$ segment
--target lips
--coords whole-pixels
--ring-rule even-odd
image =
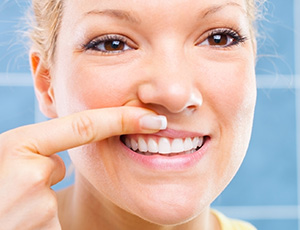
[[[135,152],[144,155],[154,155],[158,154],[167,156],[171,156],[181,154],[189,154],[194,152],[200,149],[204,142],[204,137],[193,137],[177,138],[161,137],[157,136],[137,135],[130,135],[126,136],[122,136],[121,139],[124,144],[129,148]]]

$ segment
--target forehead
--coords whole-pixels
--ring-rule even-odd
[[[77,42],[92,36],[96,37],[98,32],[107,33],[127,33],[126,29],[131,29],[137,32],[142,32],[148,39],[150,35],[158,38],[165,35],[172,36],[170,34],[183,36],[194,33],[195,29],[200,28],[209,30],[213,27],[233,28],[237,29],[244,28],[245,31],[251,31],[252,23],[249,17],[246,0],[153,0],[149,1],[141,0],[64,0],[63,16],[59,33],[60,37],[68,36],[68,39]]]
[[[88,13],[88,12],[97,11],[108,10],[113,9],[125,11],[133,13],[137,16],[141,17],[145,17],[150,14],[152,15],[164,15],[169,17],[173,15],[178,16],[183,15],[192,17],[194,16],[194,12],[198,13],[207,14],[222,10],[231,11],[237,8],[241,9],[245,12],[248,12],[247,5],[247,0],[171,0],[153,0],[149,1],[141,0],[65,0],[64,3],[65,7],[64,10],[66,14],[71,14],[73,18],[77,18]]]

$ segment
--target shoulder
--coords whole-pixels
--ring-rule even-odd
[[[221,226],[221,230],[256,230],[256,228],[254,226],[247,222],[239,220],[233,219],[231,219],[227,217],[221,213],[215,210],[212,210],[212,213],[215,215],[219,222]]]

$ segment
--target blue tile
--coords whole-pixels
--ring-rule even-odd
[[[251,205],[297,205],[297,176],[296,137],[295,104],[294,93],[290,90],[276,90],[274,89],[270,91],[259,90],[252,138],[247,155],[244,162],[237,175],[221,195],[214,203],[216,205]]]
[[[0,89],[0,106],[1,110],[0,123],[0,133],[19,126],[30,124],[34,123],[34,104],[35,96],[32,87],[5,87],[1,86]]]
[[[0,4],[0,72],[29,72],[28,51],[28,42],[23,36],[25,31],[26,25],[24,18],[28,8],[28,3],[25,1],[4,1],[2,0]]]
[[[290,75],[295,73],[294,57],[295,53],[294,48],[294,6],[293,1],[272,0],[266,5],[268,9],[265,15],[266,19],[262,21],[260,31],[262,38],[258,39],[258,53],[257,74],[286,74]]]
[[[256,220],[250,222],[259,230],[297,230],[298,228],[298,221],[296,220]]]

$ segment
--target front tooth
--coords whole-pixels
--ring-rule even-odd
[[[158,152],[162,154],[167,154],[171,153],[171,146],[169,140],[166,138],[160,138],[159,141],[158,148]]]
[[[138,143],[133,139],[131,139],[131,147],[135,152],[138,148]]]
[[[193,148],[193,144],[191,138],[186,138],[184,142],[184,150],[187,151],[192,149]]]
[[[138,140],[138,148],[140,152],[147,152],[148,150],[147,144],[143,138],[139,137]]]
[[[155,139],[150,138],[148,142],[148,151],[152,153],[157,153],[158,151],[158,145],[156,141],[153,140]]]
[[[171,151],[172,153],[176,153],[183,152],[184,151],[184,147],[183,140],[179,138],[175,139],[174,139],[171,146]]]

